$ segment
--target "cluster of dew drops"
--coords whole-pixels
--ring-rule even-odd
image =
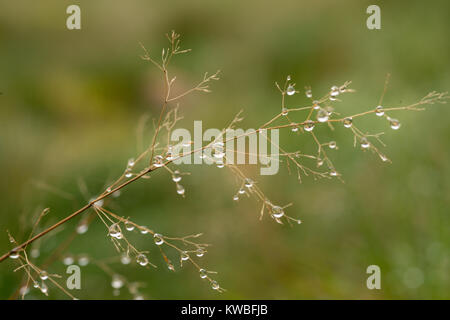
[[[323,123],[328,121],[333,112],[333,108],[331,106],[321,107],[318,100],[312,100],[313,109],[317,111],[316,118],[319,123]],[[385,116],[393,130],[398,130],[401,125],[398,119],[392,118],[386,115],[383,106],[379,105],[374,110],[376,116],[381,117]],[[330,87],[329,98],[330,101],[336,101],[339,94],[344,93],[348,90],[344,84],[342,87],[334,86]],[[306,120],[303,126],[303,129],[308,132],[314,131],[315,121],[311,120]],[[295,88],[295,84],[289,83],[286,90],[287,95],[291,96],[298,92]],[[360,139],[360,145],[362,149],[367,149],[371,146],[366,136]],[[352,117],[345,117],[342,122],[345,128],[351,128],[353,123]],[[312,91],[308,86],[305,91],[306,98],[313,99]],[[332,141],[327,145],[332,149],[336,149],[336,141]],[[298,132],[298,126],[293,125],[291,130],[294,132]],[[289,110],[285,108],[282,111],[282,115],[287,115]],[[287,81],[291,82],[291,77],[287,76]],[[385,157],[383,161],[388,160]]]
[[[41,281],[41,283],[40,284],[37,280],[33,280],[33,285],[32,283],[33,288],[38,289],[44,294],[47,295],[48,293],[48,287],[45,281],[49,279],[50,276],[48,272],[44,270],[40,270],[38,274],[38,276]],[[20,294],[24,296],[24,295],[28,294],[30,290],[28,286],[26,285],[21,288],[20,289]],[[16,252],[11,253],[9,257],[14,260],[15,260],[20,258],[20,254],[18,251]],[[53,275],[56,276],[58,275]]]
[[[123,234],[118,223],[115,223],[110,226],[109,231],[109,235],[114,238],[119,240],[123,238]],[[144,267],[150,263],[145,253],[137,253],[136,259],[136,263]],[[165,241],[164,236],[158,233],[154,233],[153,236],[154,243],[158,246],[163,245]],[[123,253],[120,258],[121,264],[127,265],[131,263],[131,259],[127,253]],[[180,258],[181,262],[189,260],[190,256],[188,251],[180,251]],[[202,247],[197,247],[194,253],[198,258],[203,257],[206,252]],[[135,229],[135,225],[128,221],[124,221],[125,229],[130,232]],[[220,290],[220,286],[218,284],[215,280],[211,280],[211,287],[215,290]],[[200,278],[205,279],[208,272],[204,269],[199,269]],[[139,230],[141,234],[148,234],[148,228],[141,226]],[[121,282],[116,279],[115,284],[114,289],[119,289],[121,288],[116,288]],[[173,265],[169,263],[169,269],[173,271],[174,269]]]

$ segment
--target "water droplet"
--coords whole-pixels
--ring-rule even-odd
[[[121,195],[121,191],[119,190],[115,191],[112,195],[115,199],[116,198],[120,196]]]
[[[401,125],[399,121],[399,120],[392,118],[388,118],[388,119],[390,123],[390,125],[393,130],[397,130],[399,129]]]
[[[317,100],[315,100],[311,103],[313,103],[313,109],[316,110],[320,109],[319,101]]]
[[[144,254],[139,254],[136,258],[137,263],[141,265],[142,266],[146,266],[149,262],[147,258]]]
[[[135,295],[134,298],[134,300],[144,300],[144,297],[141,295]]]
[[[127,221],[126,220],[124,224],[127,231],[132,231],[136,228],[135,227],[131,222]]]
[[[131,172],[127,172],[125,175],[126,178],[128,178],[132,177],[132,173]]]
[[[95,208],[100,208],[104,205],[104,201],[105,200],[101,199],[97,201],[96,200],[95,202],[96,198],[91,198],[89,202],[91,203],[93,202],[92,206],[97,207]]]
[[[329,117],[329,113],[324,109],[322,108],[318,110],[317,115],[317,120],[320,122],[326,122],[328,119]]]
[[[339,93],[339,88],[336,86],[332,86],[330,91],[330,95],[331,97],[335,97],[339,95],[340,91]]]
[[[172,179],[174,182],[178,182],[182,180],[180,179],[182,179],[179,171],[177,170],[175,170],[172,175]]]
[[[147,228],[145,226],[141,226],[140,233],[143,234],[147,234],[148,232]]]
[[[311,120],[307,120],[304,124],[304,130],[308,132],[310,132],[314,129],[315,123]]]
[[[112,276],[111,286],[116,289],[120,289],[124,284],[124,280],[122,276],[116,274]]]
[[[158,168],[158,167],[162,167],[164,164],[164,160],[163,156],[159,155],[158,155],[156,156],[155,157],[154,162],[154,166]]]
[[[336,176],[339,174],[333,169],[331,169],[330,173],[329,171],[330,176]]]
[[[163,236],[161,234],[155,233],[154,236],[154,241],[157,246],[158,244],[158,246],[163,244],[164,242]]]
[[[46,284],[43,282],[42,283],[40,286],[40,289],[42,293],[46,294],[48,292],[48,288]]]
[[[224,168],[225,164],[224,164],[223,160],[220,160],[216,161],[216,164],[217,168]]]
[[[30,291],[28,286],[24,286],[20,288],[20,295],[24,296],[30,292],[28,291]]]
[[[205,279],[207,276],[207,271],[205,269],[201,269],[199,270],[200,278]]]
[[[79,234],[83,234],[87,232],[88,230],[88,226],[86,221],[81,222],[78,226],[77,225],[76,232]]]
[[[130,257],[126,254],[123,254],[120,259],[121,263],[125,265],[128,265],[131,261]]]
[[[360,143],[361,143],[361,147],[364,149],[366,149],[370,147],[370,143],[366,137],[362,137]]]
[[[245,192],[246,191],[242,188],[238,190],[239,195],[240,194],[244,194]]]
[[[74,258],[73,256],[69,254],[69,255],[64,256],[63,259],[63,264],[66,265],[72,265],[74,262]]]
[[[319,167],[323,165],[324,164],[324,160],[320,159],[317,159],[317,167]]]
[[[168,149],[165,155],[167,161],[172,161],[175,157],[173,155],[173,148],[172,146],[168,146]]]
[[[299,129],[298,125],[295,123],[291,123],[291,131],[293,132],[297,132]]]
[[[181,260],[184,261],[188,260],[190,258],[187,252],[185,251],[184,250],[181,254]]]
[[[89,257],[86,255],[80,255],[78,259],[78,264],[81,266],[85,266],[89,264]]]
[[[328,116],[331,116],[334,110],[334,108],[330,106],[328,106],[325,108],[326,112],[327,110]]]
[[[335,149],[337,145],[335,141],[331,141],[330,143],[329,141],[329,148],[331,149]]]
[[[283,116],[287,116],[289,112],[289,110],[287,108],[283,107],[281,113]]]
[[[180,195],[184,195],[185,191],[184,187],[180,184],[177,184],[177,193]]]
[[[312,98],[312,93],[311,89],[307,89],[305,92],[306,97],[308,98]]]
[[[9,257],[12,259],[18,259],[20,255],[18,252],[12,252]]]
[[[119,227],[118,223],[113,223],[109,228],[109,235],[114,238],[118,239],[122,239],[122,234],[120,226]]]
[[[278,219],[284,216],[284,210],[283,208],[279,206],[273,205],[272,208],[272,215],[273,217]]]
[[[196,256],[198,257],[202,257],[205,253],[205,252],[202,248],[198,248],[196,251]]]
[[[135,160],[132,158],[131,157],[128,161],[128,168],[132,168],[135,164]]]
[[[353,121],[351,117],[347,117],[343,120],[343,124],[345,128],[349,128],[353,125],[352,124]]]
[[[289,84],[286,91],[287,95],[291,96],[295,94],[296,93],[295,88],[293,85]]]
[[[47,280],[49,276],[47,272],[44,270],[42,270],[39,275],[39,276],[41,279],[42,280]]]
[[[246,178],[244,183],[245,187],[250,188],[252,187],[254,182],[249,178]]]
[[[384,110],[383,106],[380,105],[376,107],[375,111],[376,115],[380,117],[384,115]]]
[[[219,290],[220,287],[217,281],[212,281],[211,284],[212,289],[215,290]]]
[[[31,250],[30,254],[32,258],[38,258],[40,255],[40,250],[35,248]]]
[[[239,200],[239,196],[238,195],[234,195],[233,198],[234,201],[238,201]]]

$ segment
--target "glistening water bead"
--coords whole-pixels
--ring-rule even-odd
[[[186,251],[183,251],[181,254],[181,259],[182,261],[186,261],[190,258]]]
[[[40,286],[40,289],[42,293],[46,294],[48,292],[48,288],[46,284],[43,282],[42,283]]]
[[[338,94],[339,96],[340,91],[339,93],[339,88],[336,86],[332,86],[331,88],[330,95],[333,97],[337,96]]]
[[[12,259],[18,259],[20,255],[19,254],[18,252],[12,252],[9,257]]]
[[[320,109],[319,101],[318,100],[314,100],[313,103],[313,109],[316,110]]]
[[[158,156],[155,156],[154,166],[158,168],[158,167],[162,167],[164,164],[164,157],[160,155],[156,155]]]
[[[127,231],[133,231],[135,228],[135,226],[131,223],[129,221],[125,221],[125,223],[124,224]]]
[[[199,272],[200,278],[205,279],[207,276],[207,271],[204,269],[200,269]]]
[[[322,108],[318,110],[317,115],[317,120],[322,123],[327,121],[329,117],[329,112]]]
[[[84,221],[78,225],[76,229],[76,232],[79,234],[83,234],[87,232],[88,231],[88,227],[87,222]]]
[[[246,178],[244,183],[245,187],[250,188],[253,186],[253,182],[250,178]]]
[[[164,242],[163,237],[161,234],[155,233],[154,236],[154,240],[155,244],[159,246],[160,244],[161,246]]]
[[[78,257],[78,264],[81,266],[85,266],[89,264],[89,257],[86,255],[82,255]]]
[[[272,215],[273,217],[278,219],[284,216],[284,209],[282,207],[278,206],[272,206]]]
[[[126,254],[123,254],[120,259],[121,263],[125,265],[129,264],[131,261],[130,257]]]
[[[366,137],[362,137],[360,143],[361,141],[361,147],[364,149],[366,149],[370,147],[370,143]]]
[[[220,287],[218,283],[216,282],[218,281],[212,281],[211,284],[211,286],[213,290],[219,290]]]
[[[122,235],[120,227],[118,224],[119,223],[113,223],[109,228],[109,235],[114,238],[118,239],[122,239]]]
[[[74,262],[74,258],[73,256],[69,254],[70,255],[66,255],[63,259],[63,264],[68,265],[72,265]]]
[[[218,159],[222,159],[225,155],[224,148],[224,143],[219,141],[219,142],[214,143],[212,149],[213,147],[213,157]]]
[[[313,121],[311,120],[307,120],[304,125],[304,129],[305,131],[310,132],[313,130],[315,125]]]
[[[375,110],[375,114],[380,117],[384,115],[384,110],[382,106],[380,105],[378,106],[377,106]]]
[[[203,256],[205,252],[202,248],[198,248],[196,251],[196,255],[197,257],[201,257]]]
[[[179,195],[183,195],[185,193],[185,189],[184,188],[181,184],[177,184],[177,192]]]
[[[181,181],[181,176],[179,171],[177,170],[175,170],[172,175],[172,179],[174,182],[178,182]]]
[[[41,279],[42,280],[47,280],[49,276],[47,272],[44,270],[42,270],[39,275],[39,276]]]
[[[311,89],[307,89],[305,92],[306,97],[308,98],[312,98],[312,93]]]
[[[335,149],[337,145],[335,141],[331,141],[330,143],[329,141],[329,148],[331,149]]]
[[[296,93],[295,88],[293,85],[289,84],[286,91],[287,95],[291,96],[295,94]]]
[[[399,121],[399,120],[392,118],[388,118],[388,119],[390,123],[390,125],[393,130],[397,130],[399,129],[401,125]]]
[[[345,128],[349,128],[353,125],[352,124],[353,121],[351,117],[347,117],[343,120],[343,124]]]
[[[146,266],[148,264],[148,260],[146,256],[143,254],[139,254],[136,258],[137,263],[141,265],[142,266]]]
[[[122,276],[116,274],[112,276],[111,286],[115,289],[119,289],[123,287],[124,283],[124,280]]]

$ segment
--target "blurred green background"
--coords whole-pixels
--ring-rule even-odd
[[[182,34],[182,44],[194,51],[173,61],[172,74],[176,75],[180,91],[197,82],[205,71],[222,70],[221,80],[212,84],[213,94],[195,94],[182,101],[183,127],[192,128],[192,120],[203,120],[204,127],[224,127],[240,109],[245,109],[243,128],[257,127],[279,112],[279,95],[273,83],[291,75],[299,89],[311,84],[314,93],[325,93],[330,87],[351,79],[357,93],[345,96],[337,111],[347,115],[377,106],[387,72],[393,74],[384,104],[392,106],[415,102],[432,90],[443,91],[450,89],[449,1],[197,1],[46,1],[0,0],[0,172],[0,253],[11,248],[5,230],[24,241],[37,210],[50,206],[52,212],[44,218],[39,230],[62,218],[86,203],[77,183],[84,180],[92,197],[103,190],[106,183],[121,174],[129,157],[136,155],[136,129],[142,115],[158,116],[162,89],[159,71],[141,59],[140,41],[157,58],[166,42],[164,35],[173,29]],[[450,298],[449,258],[450,238],[449,218],[450,198],[450,111],[446,105],[436,105],[421,113],[396,113],[403,126],[397,131],[390,130],[386,122],[372,116],[365,119],[364,128],[373,132],[385,131],[386,148],[382,149],[392,159],[393,165],[382,163],[377,156],[352,147],[352,135],[340,127],[333,133],[340,149],[330,154],[346,182],[305,180],[301,185],[283,166],[277,176],[259,177],[255,168],[247,168],[275,203],[295,203],[287,212],[305,223],[294,227],[276,225],[271,219],[258,220],[260,206],[251,198],[234,203],[231,199],[237,188],[229,172],[209,166],[183,168],[193,174],[183,178],[187,198],[179,197],[169,176],[161,170],[150,179],[133,184],[111,205],[117,213],[169,235],[185,235],[204,231],[203,241],[213,245],[200,262],[219,273],[215,277],[228,292],[219,295],[189,266],[170,273],[149,238],[136,237],[136,246],[153,250],[151,255],[160,268],[153,270],[111,263],[111,268],[133,280],[147,283],[141,292],[149,299],[387,299]],[[117,256],[102,224],[96,220],[87,233],[76,238],[67,251],[73,254],[86,253],[98,260]],[[73,294],[82,299],[132,298],[125,290],[116,298],[107,275],[92,264],[82,268],[82,290]],[[42,255],[34,261],[39,265],[73,232],[79,218],[38,242]],[[12,271],[16,266],[11,259],[0,264],[0,298],[8,299],[20,285],[21,273]],[[71,4],[81,5],[82,30],[66,30],[66,7]],[[366,29],[366,7],[377,3],[381,8],[382,30]],[[294,137],[290,132],[281,136],[287,150],[307,149],[313,152],[313,145],[303,136]],[[366,289],[366,267],[373,264],[381,266],[381,290]],[[308,103],[303,93],[289,99],[290,106]],[[65,276],[65,267],[59,260],[48,271]],[[66,298],[60,291],[50,287],[50,299]],[[46,297],[34,289],[26,298],[40,299]],[[324,131],[322,140],[331,139],[331,132]]]

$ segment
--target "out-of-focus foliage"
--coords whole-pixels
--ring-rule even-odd
[[[65,28],[66,8],[72,1],[0,1],[0,145],[0,252],[10,249],[6,229],[21,241],[26,237],[21,226],[29,224],[38,208],[51,207],[41,226],[47,226],[78,208],[86,201],[80,193],[77,181],[83,178],[92,197],[103,190],[105,183],[122,172],[128,158],[136,154],[136,130],[140,117],[145,114],[157,117],[162,89],[160,75],[152,65],[140,59],[140,41],[157,57],[166,41],[163,35],[173,29],[182,34],[185,47],[192,48],[193,52],[174,61],[172,70],[182,91],[201,78],[204,71],[222,70],[221,81],[214,83],[210,95],[195,94],[182,102],[181,111],[186,118],[179,125],[192,128],[192,120],[203,120],[204,126],[221,128],[226,125],[240,109],[244,109],[244,126],[256,127],[279,112],[279,95],[273,83],[290,74],[299,89],[311,84],[314,92],[324,93],[332,86],[351,80],[357,93],[345,97],[336,111],[349,114],[375,107],[383,87],[385,73],[392,73],[390,87],[385,98],[385,105],[415,102],[431,90],[445,91],[450,88],[449,1],[377,2],[381,6],[382,30],[370,31],[365,26],[367,1],[142,1],[77,1],[82,11],[82,31],[69,31]],[[331,155],[346,182],[306,180],[301,184],[283,168],[276,177],[256,177],[260,185],[272,199],[282,203],[294,202],[289,215],[300,217],[304,223],[292,228],[275,224],[270,219],[258,220],[259,209],[253,200],[231,201],[236,189],[234,181],[226,171],[209,166],[185,168],[193,174],[183,178],[187,198],[183,199],[177,195],[169,175],[162,171],[124,190],[114,209],[118,213],[166,234],[180,235],[204,232],[203,240],[213,245],[204,259],[206,265],[219,273],[217,278],[228,291],[221,295],[202,282],[194,268],[187,267],[174,273],[163,267],[149,271],[130,266],[111,266],[133,280],[144,281],[147,285],[143,291],[148,298],[300,299],[305,298],[449,298],[450,286],[449,272],[450,144],[449,107],[438,105],[419,113],[398,113],[403,126],[397,131],[390,130],[386,122],[369,116],[364,126],[385,132],[386,152],[393,161],[393,165],[384,164],[375,156],[352,147],[352,136],[340,127],[335,134],[340,148]],[[86,234],[76,239],[68,250],[74,254],[87,253],[99,260],[117,255],[102,226],[97,220]],[[82,290],[74,294],[81,298],[113,298],[109,277],[94,266],[82,267]],[[20,275],[14,273],[12,260],[0,264],[0,298],[8,298],[20,284]],[[75,221],[42,239],[40,263],[74,230]],[[365,269],[372,264],[380,265],[382,273],[382,290],[367,290]],[[287,134],[281,136],[296,150],[307,140]],[[65,275],[63,263],[57,262],[48,270]],[[293,104],[307,103],[304,95],[298,94],[288,100]],[[50,298],[62,298],[63,294],[51,289]],[[45,298],[39,292],[32,292],[29,298]],[[60,190],[56,193],[41,185]]]

